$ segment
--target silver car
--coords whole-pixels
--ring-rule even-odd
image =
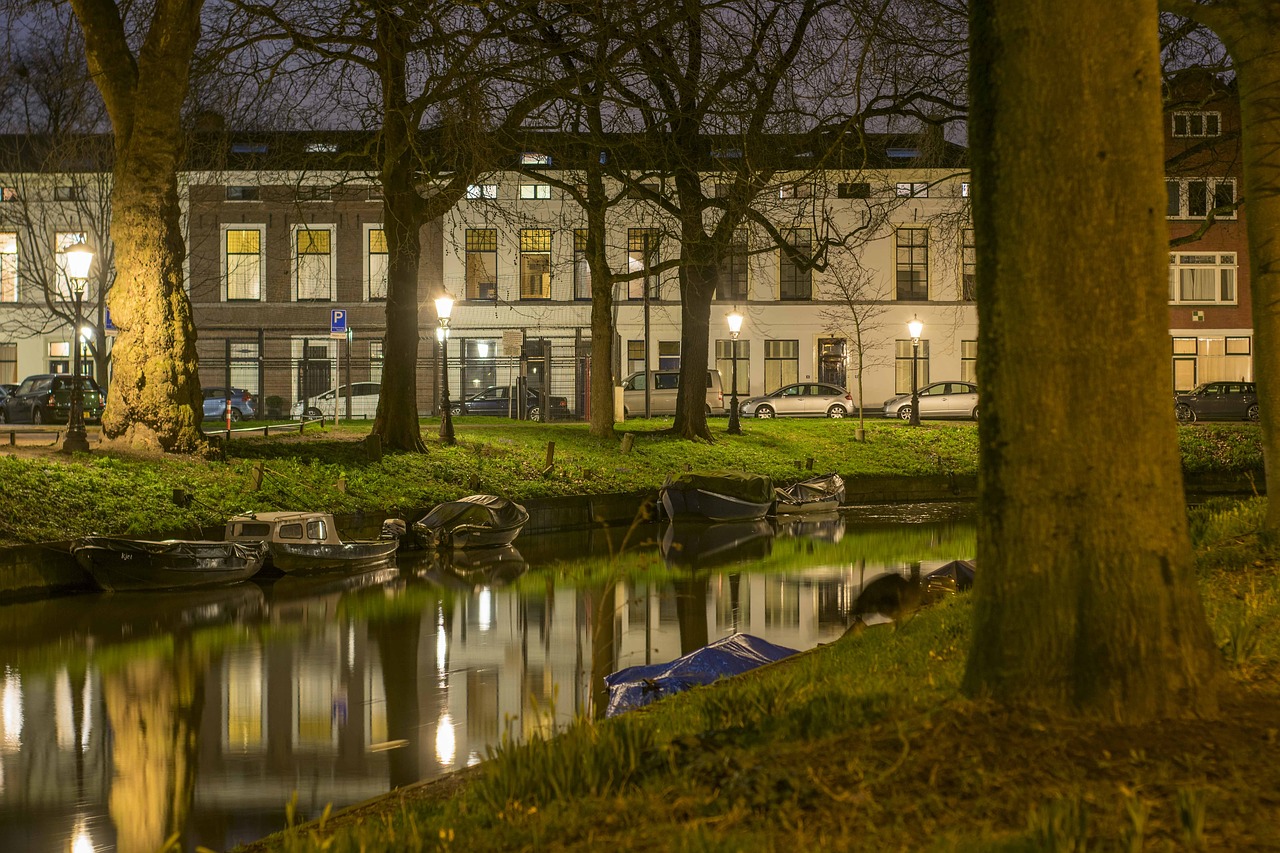
[[[973,384],[968,382],[949,381],[932,383],[918,390],[921,418],[965,418],[978,419],[978,388]],[[883,408],[884,416],[911,420],[912,395],[908,393],[895,396],[885,401]]]
[[[854,410],[852,396],[845,389],[827,383],[805,382],[785,386],[767,395],[750,398],[739,405],[740,415],[759,418],[790,417],[817,417],[844,418]]]

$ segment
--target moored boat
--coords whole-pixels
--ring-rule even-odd
[[[261,569],[266,553],[263,543],[190,540],[145,540],[108,536],[88,536],[76,540],[70,550],[80,566],[88,572],[102,589],[112,591],[129,591],[175,589],[235,583],[250,578]]]
[[[828,513],[836,511],[844,501],[845,487],[842,479],[837,473],[830,473],[809,478],[787,486],[775,488],[775,515],[786,515],[818,513]]]
[[[774,488],[769,476],[733,471],[689,472],[669,475],[660,492],[660,499],[666,515],[673,520],[736,521],[765,518],[774,501]]]
[[[284,573],[315,573],[339,571],[364,571],[393,561],[399,542],[397,538],[386,536],[377,539],[343,541],[339,536],[331,514],[323,512],[262,512],[236,516],[228,521],[225,534],[228,541],[261,541],[266,543],[271,565]]]
[[[519,534],[529,518],[529,513],[522,505],[494,495],[472,495],[458,500],[439,504],[412,526],[414,541],[421,547],[445,547],[457,549],[486,548],[510,545]]]

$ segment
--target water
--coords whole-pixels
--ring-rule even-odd
[[[884,576],[909,577],[974,552],[974,529],[968,506],[870,508],[814,523],[637,529],[625,543],[625,531],[587,531],[518,539],[516,548],[446,565],[405,554],[397,567],[350,578],[282,578],[190,593],[89,594],[0,606],[0,850],[151,853],[178,830],[188,851],[200,844],[219,851],[282,828],[286,804],[296,792],[299,815],[317,817],[330,802],[337,808],[479,762],[502,736],[550,731],[603,706],[602,676],[628,665],[666,661],[738,630],[799,650],[837,639],[856,620],[884,621],[862,591]]]

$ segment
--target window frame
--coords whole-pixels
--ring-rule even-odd
[[[651,300],[659,298],[658,289],[659,275],[653,271],[660,261],[660,229],[648,227],[629,227],[627,235],[627,265],[628,273],[643,271],[645,266],[645,254],[648,256],[648,274],[626,281],[627,301],[639,301],[644,299],[647,292]]]
[[[333,223],[296,223],[291,230],[292,300],[298,303],[313,303],[332,302],[336,300],[337,254],[336,238],[337,226]],[[299,235],[304,232],[319,232],[328,234],[328,250],[326,254],[328,259],[328,275],[327,296],[302,298],[301,294],[302,256]],[[323,253],[307,252],[307,256],[319,256]]]
[[[1239,255],[1235,252],[1210,250],[1206,251],[1174,251],[1169,253],[1169,291],[1168,300],[1170,305],[1237,305],[1239,301]],[[1179,273],[1192,270],[1213,270],[1214,297],[1210,299],[1182,298],[1184,284]],[[1185,260],[1196,257],[1213,258],[1213,262],[1197,262]],[[1230,298],[1223,297],[1224,288],[1230,288]],[[1197,286],[1192,281],[1191,286]]]
[[[929,272],[929,226],[902,225],[895,228],[894,234],[895,244],[894,269],[895,299],[900,302],[929,302],[930,277]],[[914,235],[922,235],[923,239],[918,245],[913,239],[904,244],[901,237],[904,233]],[[904,272],[909,274],[910,287],[905,292],[902,284]],[[913,274],[918,271],[923,274],[918,278]],[[918,281],[924,283],[922,288],[917,286]],[[904,263],[904,250],[906,254],[906,262]]]
[[[7,304],[13,304],[19,302],[21,295],[20,279],[21,259],[21,247],[19,237],[19,231],[0,231],[0,303]],[[12,238],[12,251],[5,251],[8,236]]]
[[[813,295],[812,268],[803,269],[788,257],[787,252],[779,247],[778,252],[778,301],[795,302],[812,301]],[[789,246],[798,250],[802,247],[798,239],[802,233],[805,241],[803,254],[811,258],[813,242],[812,229],[806,228],[795,228],[787,231],[785,235]]]
[[[386,231],[383,222],[364,222],[362,238],[364,302],[386,302],[389,289],[389,246],[386,239]],[[375,295],[375,283],[377,279],[374,273],[374,259],[377,255],[383,257],[384,269],[381,276],[381,295]],[[382,252],[374,252],[374,232],[382,233]]]
[[[222,302],[237,303],[261,302],[265,300],[265,255],[266,225],[250,223],[223,223],[220,227],[220,256],[221,268],[220,297]],[[228,235],[233,231],[256,232],[258,236],[257,268],[257,297],[234,298],[230,297],[231,254],[228,250]],[[237,257],[249,257],[248,253],[236,253]]]
[[[524,301],[549,301],[552,297],[552,229],[522,229],[519,233],[519,300]],[[527,281],[532,281],[535,274],[542,283],[537,293],[526,287]],[[545,265],[541,271],[533,271],[532,264],[535,258]]]
[[[1224,176],[1220,177],[1201,176],[1191,177],[1165,177],[1167,203],[1172,198],[1169,192],[1171,183],[1178,185],[1178,210],[1176,214],[1170,213],[1168,203],[1166,207],[1166,219],[1198,221],[1206,218],[1210,212],[1227,206],[1218,204],[1219,187],[1231,186],[1231,204],[1236,204],[1238,199],[1238,187],[1236,178]],[[1205,211],[1201,214],[1192,213],[1192,185],[1204,183],[1205,193]],[[1215,214],[1215,220],[1234,220],[1238,218],[1238,207],[1222,214]]]
[[[474,302],[498,302],[498,230],[494,228],[467,228],[464,232],[464,268],[463,272],[464,286],[463,300]],[[477,282],[475,288],[472,287],[472,260],[474,255],[478,259],[487,255],[491,258],[492,282]],[[492,293],[485,293],[491,287]]]
[[[1222,128],[1221,111],[1176,111],[1171,114],[1170,130],[1172,138],[1214,138],[1222,135]],[[1192,131],[1192,124],[1195,119],[1201,119],[1202,132],[1197,133]],[[1181,133],[1178,129],[1179,119],[1183,119],[1184,129]],[[1214,131],[1209,133],[1208,126],[1211,120],[1215,127]]]

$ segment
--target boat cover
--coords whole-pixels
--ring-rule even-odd
[[[723,677],[739,674],[798,653],[797,650],[775,645],[752,635],[735,633],[667,663],[628,667],[606,676],[604,680],[609,690],[609,699],[606,716],[611,717],[693,687],[711,683]]]
[[[923,579],[927,589],[931,591],[948,591],[953,592],[964,591],[972,587],[975,575],[975,564],[968,560],[954,560],[925,575]]]
[[[687,472],[668,475],[664,488],[685,491],[698,490],[728,496],[751,503],[768,504],[774,500],[774,488],[770,477],[739,471],[711,471],[707,472]]]
[[[834,499],[837,504],[843,503],[845,492],[844,482],[838,474],[832,473],[813,477],[784,487],[777,487],[776,492],[779,504],[801,505]]]
[[[439,504],[413,525],[433,531],[450,532],[461,529],[491,529],[504,530],[522,526],[529,518],[528,512],[519,504],[494,495],[473,495],[456,500]]]

